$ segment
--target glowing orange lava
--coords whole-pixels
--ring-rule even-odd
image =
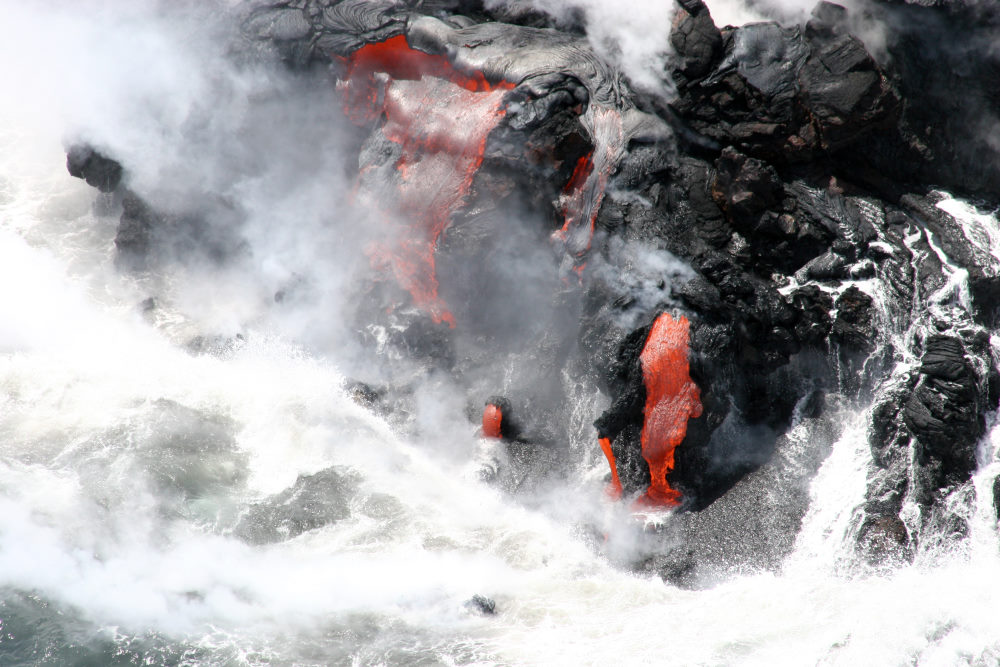
[[[429,313],[435,322],[455,327],[455,319],[439,296],[435,257],[438,240],[465,199],[483,159],[488,136],[504,115],[503,98],[514,86],[508,82],[489,83],[481,72],[459,72],[445,56],[428,54],[411,48],[402,34],[379,43],[364,45],[344,61],[347,72],[346,82],[339,87],[344,92],[348,115],[357,122],[368,122],[384,115],[382,130],[386,138],[402,147],[402,153],[395,165],[400,185],[396,193],[375,193],[393,198],[391,213],[405,222],[391,225],[391,238],[376,245],[370,253],[374,264],[390,266],[397,282],[412,295],[415,304]]]
[[[501,438],[502,410],[497,406],[493,404],[487,404],[482,415],[482,430],[484,437],[493,438]]]
[[[668,484],[666,476],[674,468],[674,450],[685,438],[689,419],[701,416],[700,390],[690,377],[689,356],[689,321],[682,315],[678,320],[664,312],[655,321],[640,356],[646,393],[646,399],[641,440],[642,455],[649,465],[651,480],[648,490],[637,502],[640,506],[676,506],[682,495]]]
[[[616,460],[612,450],[610,438],[599,438],[599,443],[608,461],[612,474],[612,478],[606,490],[608,496],[616,500],[620,498],[622,493],[622,486],[619,477],[616,465]]]

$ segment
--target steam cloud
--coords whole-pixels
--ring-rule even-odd
[[[672,85],[667,75],[667,65],[670,53],[669,35],[676,6],[673,2],[646,0],[630,3],[626,12],[620,4],[606,0],[488,0],[487,6],[530,6],[566,23],[581,17],[591,45],[600,57],[616,65],[629,76],[635,86],[653,93],[669,95]]]
[[[169,289],[160,275],[145,275],[151,294],[169,293],[173,303],[202,329],[225,336],[236,335],[247,322],[277,329],[323,353],[347,344],[341,327],[351,275],[367,268],[361,250],[370,237],[361,215],[350,207],[351,178],[342,161],[347,134],[337,93],[323,74],[287,72],[279,63],[269,64],[240,51],[237,16],[222,2],[196,3],[84,1],[48,3],[44,6],[4,1],[0,41],[0,86],[8,92],[18,91],[19,105],[7,110],[12,124],[42,137],[61,137],[64,144],[85,141],[125,165],[128,187],[160,212],[196,218],[203,234],[179,246],[169,261],[185,263],[188,272],[171,274]],[[235,235],[226,242],[239,248],[226,272],[205,259],[197,246],[226,234]],[[275,293],[295,287],[294,305],[271,321]]]

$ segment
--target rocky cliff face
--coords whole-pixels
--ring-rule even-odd
[[[860,554],[873,563],[910,558],[924,540],[960,539],[965,527],[960,494],[968,494],[987,415],[998,407],[996,357],[991,337],[1000,293],[1000,255],[981,219],[963,215],[939,188],[995,203],[1000,192],[1000,160],[989,159],[983,126],[1000,107],[988,82],[998,63],[993,49],[952,49],[939,35],[964,34],[984,41],[997,16],[970,3],[882,3],[872,7],[887,30],[887,52],[877,61],[851,32],[846,9],[821,2],[803,27],[766,23],[718,29],[701,0],[681,0],[669,41],[676,96],[640,92],[592,50],[578,25],[557,23],[535,12],[457,1],[411,3],[303,0],[248,6],[244,19],[245,53],[283,59],[292,68],[327,67],[356,131],[357,194],[381,235],[370,256],[377,275],[358,292],[357,327],[362,340],[381,330],[380,349],[447,371],[466,394],[472,412],[503,401],[507,451],[495,480],[522,495],[571,469],[571,386],[582,383],[602,390],[607,408],[593,416],[624,503],[641,498],[681,510],[644,565],[679,583],[695,585],[727,565],[775,567],[789,549],[807,503],[806,487],[839,431],[842,411],[870,407],[871,460],[867,500],[854,519]],[[69,172],[122,199],[117,245],[125,265],[140,268],[155,254],[197,248],[221,261],[238,243],[238,223],[208,234],[202,220],[156,213],[128,188],[127,167],[81,146],[69,155]],[[950,64],[962,58],[964,67],[952,78]],[[665,321],[684,326],[660,334]]]

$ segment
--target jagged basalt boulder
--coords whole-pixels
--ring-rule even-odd
[[[899,109],[898,95],[862,43],[854,36],[843,33],[838,29],[845,19],[832,9],[825,3],[820,5],[819,17],[813,19],[807,26],[807,38],[812,50],[799,72],[799,87],[802,98],[818,134],[821,148],[830,151],[852,144],[865,135],[878,132],[880,127],[890,126],[895,119]]]
[[[495,601],[479,594],[476,594],[464,604],[465,608],[472,612],[485,616],[492,616],[496,614],[496,605]]]
[[[670,41],[676,55],[674,77],[675,83],[682,85],[699,79],[709,74],[713,66],[721,57],[723,50],[722,34],[713,21],[707,8],[700,0],[692,2],[679,2],[678,10],[674,20],[674,26],[670,36]]]
[[[731,148],[727,148],[723,152],[716,164],[715,178],[712,184],[712,195],[716,202],[729,217],[733,221],[744,225],[753,223],[765,211],[775,206],[782,199],[784,192],[781,182],[774,168],[754,158],[749,158],[740,154]]]
[[[925,472],[917,489],[917,501],[925,505],[930,504],[938,490],[949,488],[969,480],[976,466],[975,448],[984,432],[983,408],[978,388],[978,378],[965,357],[965,349],[960,339],[944,336],[933,336],[927,340],[919,371],[920,376],[910,399],[906,402],[903,415],[906,426],[917,440],[916,463]]]
[[[83,179],[91,186],[105,193],[114,192],[122,181],[123,171],[121,164],[114,160],[103,155],[87,144],[75,144],[67,150],[67,169],[72,176]]]
[[[985,381],[969,361],[969,356],[982,354],[973,341],[964,341],[956,335],[932,334],[924,342],[920,363],[883,396],[872,414],[872,426],[869,437],[876,467],[871,477],[866,505],[867,522],[891,522],[898,516],[907,497],[911,497],[920,509],[920,525],[912,527],[919,537],[936,534],[949,539],[968,533],[965,518],[946,507],[943,502],[948,496],[968,483],[976,469],[976,448],[985,431],[985,412],[993,407],[989,395],[981,390]]]
[[[888,78],[859,40],[843,31],[844,18],[842,8],[822,2],[804,32],[772,23],[757,23],[721,31],[721,51],[706,21],[708,10],[696,0],[679,13],[671,39],[682,60],[677,72],[679,97],[673,106],[692,129],[721,145],[732,145],[749,155],[784,162],[798,162],[851,145],[880,127],[891,125],[899,110],[899,98]]]
[[[876,330],[875,325],[877,317],[872,297],[851,284],[837,299],[835,303],[836,315],[830,334],[830,340],[858,351],[869,352],[874,349],[876,342]]]
[[[234,530],[235,535],[252,544],[267,544],[291,539],[311,530],[349,518],[351,500],[358,487],[358,478],[347,471],[329,468],[310,475],[300,475],[292,486],[273,496],[250,506]]]

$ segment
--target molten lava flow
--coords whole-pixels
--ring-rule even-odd
[[[482,418],[482,430],[484,437],[493,438],[501,438],[501,427],[503,414],[501,408],[491,403],[485,406]]]
[[[392,240],[382,242],[370,252],[374,263],[389,265],[398,283],[411,294],[416,305],[429,312],[435,321],[455,325],[454,318],[439,296],[434,254],[438,240],[463,202],[482,163],[488,136],[504,115],[503,98],[514,85],[504,81],[491,85],[480,72],[466,73],[456,70],[445,56],[427,54],[411,48],[403,35],[357,49],[345,62],[348,79],[342,87],[349,116],[362,123],[384,115],[383,136],[402,147],[402,153],[394,166],[399,181],[398,192],[376,194],[393,198],[393,212],[407,224],[394,226]]]
[[[641,438],[642,455],[649,465],[651,477],[650,485],[645,495],[639,499],[639,504],[649,506],[673,506],[678,504],[681,494],[669,485],[665,476],[674,468],[674,450],[686,438],[688,418],[698,418],[702,413],[699,389],[690,377],[689,360],[689,321],[682,315],[678,320],[664,312],[655,321],[640,356],[646,393],[643,428]]]
[[[608,496],[616,500],[621,497],[622,491],[622,486],[619,477],[616,465],[616,460],[612,450],[610,438],[599,438],[599,443],[608,461],[611,470],[612,478],[610,483],[607,488],[606,492]]]
[[[622,116],[617,109],[594,107],[589,115],[595,148],[593,152],[579,159],[561,197],[564,226],[553,234],[553,238],[563,243],[566,251],[577,263],[585,256],[591,245],[596,219],[605,195],[608,179],[624,154],[625,140]],[[575,269],[579,275],[582,271],[582,265],[578,263]]]

